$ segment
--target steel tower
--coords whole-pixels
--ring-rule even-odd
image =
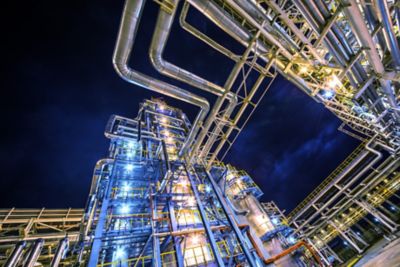
[[[398,228],[400,176],[399,172],[400,112],[400,48],[400,7],[396,1],[366,0],[247,0],[160,0],[154,1],[126,0],[113,59],[115,70],[125,81],[160,94],[193,105],[199,112],[191,122],[183,112],[159,99],[144,100],[135,119],[112,116],[104,132],[110,140],[108,157],[98,162],[95,168],[87,206],[84,210],[0,210],[0,262],[8,266],[32,266],[40,264],[54,266],[204,266],[263,266],[271,264],[290,266],[340,264],[356,254],[360,254],[381,236],[392,240]],[[222,162],[225,156],[278,73],[344,121],[339,129],[362,143],[309,196],[286,216],[273,202],[261,203],[257,199],[263,194],[248,174]],[[163,55],[174,20],[187,32],[232,61],[232,68],[222,87],[165,59]],[[159,73],[187,85],[185,89],[142,73],[129,66],[129,60],[137,55],[132,50],[146,4],[156,6],[159,11],[149,50],[150,63]],[[240,55],[189,23],[190,12],[199,12],[205,21],[217,27],[232,38],[241,49]],[[196,93],[196,88],[215,96],[214,104]]]

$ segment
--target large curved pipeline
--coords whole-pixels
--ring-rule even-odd
[[[200,108],[199,112],[188,135],[187,139],[179,153],[180,156],[184,155],[194,140],[209,110],[209,104],[206,99],[182,89],[167,83],[148,76],[130,68],[128,65],[128,61],[131,55],[132,48],[137,32],[139,21],[141,17],[144,5],[144,0],[127,0],[125,4],[124,10],[119,31],[116,45],[113,57],[113,64],[116,71],[124,80],[139,86],[165,95],[194,105]]]
[[[226,93],[226,98],[229,102],[228,108],[225,111],[223,117],[230,117],[238,101],[236,96],[233,92],[229,92],[230,88],[225,88],[206,80],[190,72],[167,61],[163,57],[163,53],[169,36],[176,12],[176,8],[179,3],[179,0],[173,0],[174,9],[171,14],[160,8],[155,30],[153,36],[149,52],[149,56],[152,64],[158,72],[186,83],[190,85],[208,92],[212,93],[221,97]],[[215,127],[214,132],[211,136],[206,145],[206,150],[213,142],[217,135],[218,137],[220,127]],[[216,105],[212,109],[211,114],[216,113]],[[191,153],[196,153],[196,151],[191,151]]]

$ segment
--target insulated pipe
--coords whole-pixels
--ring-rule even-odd
[[[293,58],[292,54],[284,47],[282,45],[278,40],[261,25],[251,16],[248,13],[244,12],[242,8],[233,0],[226,0],[226,1],[230,6],[234,8],[248,21],[260,31],[265,38],[273,45],[279,48],[281,54],[287,58],[289,61]]]
[[[211,1],[201,0],[193,1],[195,0],[188,0],[190,4],[201,12],[213,22],[220,28],[233,38],[246,47],[248,46],[251,40],[251,34],[241,25],[227,16],[216,4]],[[290,69],[285,71],[286,65],[276,57],[275,62],[277,67],[277,71],[293,83],[299,88],[309,95],[311,95],[311,91],[310,89],[303,79],[300,78],[292,71]],[[269,62],[271,59],[267,56],[269,49],[264,44],[257,40],[256,45],[259,56],[266,62]],[[320,101],[313,97],[317,102],[321,102]],[[256,52],[256,49],[253,49],[253,52]]]
[[[379,55],[374,42],[369,32],[362,15],[358,7],[356,0],[348,0],[349,5],[344,6],[344,11],[353,31],[356,35],[361,45],[366,48],[365,52],[367,56],[369,63],[373,66],[374,70],[378,75],[382,75],[385,73],[385,69]],[[394,93],[392,89],[389,81],[383,79],[379,79],[381,85],[384,91],[388,98],[389,102],[392,107],[397,107]],[[381,0],[378,0],[378,3],[385,2]],[[400,56],[398,60],[400,61]],[[395,56],[392,58],[395,59]]]
[[[163,9],[160,8],[155,29],[151,43],[149,55],[151,61],[156,70],[165,75],[179,80],[195,87],[220,96],[225,92],[225,89],[194,74],[169,62],[163,58],[163,52],[167,43],[176,12],[176,7],[180,0],[172,0],[171,2],[174,6],[173,12],[170,14]]]
[[[386,42],[388,46],[392,55],[392,57],[391,57],[396,68],[398,71],[400,68],[400,53],[399,44],[397,39],[393,31],[393,25],[388,6],[387,5],[387,0],[374,0],[374,2],[378,10],[378,13],[382,22],[384,30]]]
[[[44,240],[40,238],[35,241],[31,248],[28,256],[24,265],[24,267],[34,267],[39,257],[44,244]]]
[[[144,0],[126,0],[126,1],[113,57],[113,64],[116,71],[124,80],[147,89],[181,100],[199,107],[200,110],[188,135],[187,139],[179,153],[180,157],[184,155],[191,144],[194,140],[199,129],[209,110],[209,104],[206,99],[167,83],[148,76],[129,68],[128,63],[136,35],[140,18],[144,7]]]
[[[66,237],[61,240],[60,241],[54,256],[51,262],[50,267],[58,267],[60,263],[61,259],[63,259],[68,249],[68,246],[69,242],[68,237]]]
[[[152,63],[156,70],[165,75],[176,79],[198,88],[217,95],[222,96],[225,92],[231,90],[228,88],[225,89],[198,76],[169,62],[164,59],[162,55],[169,36],[176,12],[176,7],[180,0],[173,0],[174,9],[171,14],[160,8],[157,21],[150,48],[149,55]],[[226,96],[229,103],[229,105],[224,114],[224,117],[229,117],[237,104],[238,100],[235,94],[229,91]],[[216,132],[210,136],[217,136]],[[212,138],[208,140],[212,143]],[[196,153],[196,151],[191,151],[191,153]]]
[[[4,266],[5,267],[16,267],[21,258],[23,251],[23,250],[26,246],[26,241],[21,241],[17,243],[14,249],[9,257],[6,262]]]

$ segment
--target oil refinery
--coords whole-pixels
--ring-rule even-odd
[[[112,115],[105,128],[105,136],[110,142],[106,157],[98,161],[94,169],[86,206],[81,209],[30,209],[18,208],[0,209],[0,266],[52,266],[156,266],[383,266],[400,266],[399,227],[400,219],[400,3],[395,0],[258,0],[126,0],[112,61],[114,68],[120,77],[132,85],[132,90],[149,90],[155,93],[153,98],[142,101],[134,118]],[[227,163],[225,158],[273,82],[279,74],[340,119],[342,123],[338,130],[360,141],[360,145],[294,209],[286,214],[274,201],[261,202],[262,191],[247,172]],[[232,68],[221,86],[167,60],[163,55],[174,23],[196,39],[232,62]],[[152,77],[133,68],[137,55],[134,49],[137,33],[143,22],[143,12],[149,6],[159,9],[148,50],[149,64],[161,75]],[[240,54],[190,22],[189,16],[194,12],[225,33],[242,49]],[[192,119],[182,107],[188,106],[197,112]]]

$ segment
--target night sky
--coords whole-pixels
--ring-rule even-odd
[[[137,115],[138,105],[143,99],[158,95],[129,84],[118,77],[113,69],[111,60],[124,1],[32,1],[28,3],[14,2],[14,7],[3,12],[1,90],[1,116],[2,122],[0,156],[2,167],[0,182],[0,208],[46,208],[84,207],[95,162],[106,155],[108,141],[103,134],[105,125],[111,113],[131,117]],[[283,78],[278,77],[234,146],[226,161],[249,172],[265,193],[262,200],[274,200],[284,209],[291,210],[356,147],[358,142],[337,130],[340,123],[333,115]],[[232,62],[224,58],[175,25],[165,52],[165,59],[219,84],[223,84],[232,66]],[[152,68],[148,59],[148,48],[157,12],[157,5],[152,1],[148,1],[133,52],[132,66],[144,72],[162,79]],[[244,50],[218,29],[205,21],[198,13],[191,11],[189,21],[206,33],[213,36],[236,52]],[[195,112],[190,106],[165,98],[168,103],[177,104],[192,117]]]

